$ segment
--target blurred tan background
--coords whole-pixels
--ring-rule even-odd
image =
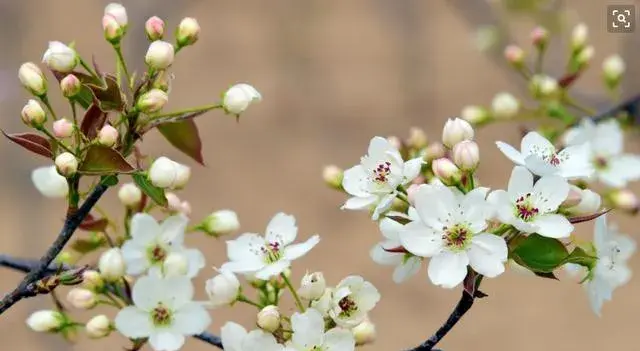
[[[418,344],[442,324],[459,297],[459,290],[449,291],[430,285],[424,269],[409,282],[399,286],[391,282],[391,269],[373,264],[367,253],[381,235],[365,213],[338,210],[346,197],[323,186],[321,168],[331,162],[346,168],[358,161],[372,135],[407,135],[410,126],[423,127],[434,141],[439,138],[444,119],[457,115],[466,104],[487,105],[497,91],[523,92],[523,83],[500,62],[476,49],[473,39],[478,26],[496,22],[484,0],[404,0],[298,1],[294,0],[250,1],[173,1],[125,0],[131,24],[124,46],[125,56],[140,69],[147,46],[142,24],[152,14],[165,18],[169,34],[183,16],[197,17],[203,29],[199,43],[182,51],[174,65],[175,80],[168,110],[214,102],[225,88],[236,82],[250,82],[263,93],[263,103],[252,106],[239,123],[216,112],[198,119],[207,165],[204,169],[174,150],[155,132],[146,139],[142,150],[152,156],[165,155],[194,167],[191,185],[180,196],[193,204],[195,221],[216,209],[229,208],[238,211],[244,231],[262,231],[273,214],[281,210],[297,216],[301,239],[320,232],[322,243],[293,267],[296,282],[306,270],[322,270],[333,285],[348,274],[361,274],[376,285],[384,297],[371,316],[378,327],[379,339],[369,350],[401,350]],[[482,290],[488,294],[439,345],[446,351],[489,350],[638,350],[637,334],[640,323],[639,279],[615,292],[613,303],[605,304],[602,319],[593,316],[582,288],[571,281],[558,282],[527,277],[509,271],[498,279],[486,280]],[[94,53],[104,68],[113,68],[112,51],[103,39],[100,22],[105,1],[0,1],[0,26],[3,48],[0,58],[0,107],[3,130],[22,131],[18,113],[28,97],[19,87],[16,70],[23,61],[39,62],[49,40],[74,41],[85,58]],[[44,162],[6,142],[0,150],[0,202],[4,232],[0,251],[22,256],[38,257],[53,239],[62,222],[63,202],[41,198],[30,182],[30,171]],[[606,32],[606,4],[629,2],[575,0],[553,3],[540,17],[546,19],[566,9],[569,29],[580,21],[587,23],[597,52],[592,70],[576,87],[583,102],[602,109],[609,106],[599,80],[599,64],[606,55],[620,51],[630,65],[625,94],[639,93],[638,34],[611,34]],[[128,344],[117,334],[105,340],[89,342],[81,335],[77,345],[69,345],[56,336],[32,333],[23,323],[30,312],[51,306],[47,296],[23,301],[0,318],[0,350],[119,350]],[[478,134],[482,149],[481,179],[490,186],[505,186],[511,165],[492,144],[497,139],[518,143],[517,125],[486,128]],[[209,266],[220,266],[226,259],[224,242],[195,235],[187,241],[205,252]],[[241,306],[212,312],[215,320],[209,331],[216,332],[228,319],[252,327],[254,310]],[[528,31],[535,25],[529,16],[511,16],[515,39],[526,48]],[[566,38],[555,42],[549,72],[560,75],[564,66]],[[22,275],[0,270],[0,293],[10,291]],[[624,230],[638,238],[637,219],[615,215]],[[121,216],[113,190],[100,204]],[[214,271],[205,269],[197,281],[199,297],[204,297],[203,283]],[[207,350],[211,347],[190,339],[184,350]],[[579,231],[590,236],[591,224],[582,224]],[[631,263],[637,272],[640,267],[637,257]],[[55,101],[60,111],[66,107],[61,100]]]

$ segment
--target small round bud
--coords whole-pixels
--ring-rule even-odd
[[[53,122],[53,134],[58,138],[65,138],[70,137],[73,133],[74,126],[73,123],[68,120],[64,118],[58,120]]]
[[[478,144],[473,141],[466,140],[468,141],[463,141],[455,145],[453,149],[453,158],[454,162],[461,170],[466,171],[474,171],[477,167],[479,163],[479,149]]]
[[[556,96],[559,91],[559,85],[556,79],[546,75],[534,75],[530,81],[530,89],[532,93],[535,98],[548,98]]]
[[[355,327],[354,327],[352,331],[354,335],[355,341],[357,346],[360,346],[373,343],[376,338],[376,329],[374,324],[367,318],[365,320]]]
[[[603,61],[602,68],[605,75],[612,78],[618,78],[626,71],[626,66],[624,60],[618,55],[613,55],[608,57]]]
[[[572,198],[572,192],[578,192],[579,199],[578,203],[572,206],[568,206],[567,211],[574,215],[580,215],[591,214],[595,213],[600,209],[601,203],[601,198],[599,194],[589,189],[581,189],[576,187],[572,185],[571,190],[569,194],[568,199]],[[567,201],[562,204],[565,206]]]
[[[545,28],[538,26],[533,29],[530,35],[532,43],[536,47],[540,50],[544,50],[545,49],[548,42],[549,37],[549,33]]]
[[[76,51],[63,43],[58,41],[51,41],[48,48],[43,57],[43,61],[51,70],[63,73],[69,73],[75,68],[78,62]]]
[[[443,129],[442,139],[443,143],[446,147],[451,148],[456,144],[464,140],[472,140],[474,136],[474,131],[472,127],[468,122],[464,120],[459,118],[453,119],[448,119]]]
[[[37,332],[54,332],[61,328],[65,323],[65,318],[60,312],[49,310],[41,310],[31,314],[28,318],[26,322],[29,327],[33,330]]]
[[[168,277],[171,276],[182,276],[186,275],[189,269],[189,262],[186,256],[183,254],[175,252],[171,252],[165,259],[162,266],[164,275]]]
[[[251,103],[261,101],[262,98],[260,93],[252,86],[247,84],[241,83],[243,84],[237,84],[233,86],[225,92],[222,105],[226,112],[238,115],[246,110]]]
[[[588,28],[585,23],[580,23],[573,28],[572,33],[571,40],[571,44],[572,48],[576,51],[582,49],[585,45],[588,38]]]
[[[99,272],[92,270],[87,270],[82,273],[82,286],[87,289],[93,291],[101,291],[104,286],[104,280]]]
[[[176,37],[177,46],[182,47],[194,44],[198,39],[200,31],[200,26],[196,19],[188,17],[182,20],[179,25],[177,30]]]
[[[192,211],[192,208],[189,202],[185,201],[184,200],[181,204],[180,212],[186,216],[190,216]]]
[[[435,175],[446,185],[450,186],[460,181],[461,173],[457,166],[453,162],[447,158],[440,158],[432,161],[432,170]]]
[[[154,69],[161,70],[168,68],[172,64],[174,60],[174,49],[173,45],[167,42],[159,40],[155,40],[157,41],[152,42],[149,47],[145,57],[145,61],[147,65]]]
[[[426,162],[430,162],[431,161],[445,156],[446,152],[444,145],[438,142],[434,142],[434,143],[429,144],[425,150],[425,153],[424,158]]]
[[[108,15],[112,16],[121,27],[126,27],[128,24],[128,18],[127,13],[125,8],[122,4],[116,3],[110,3],[105,7],[104,11],[104,15]]]
[[[326,286],[326,282],[322,272],[315,272],[310,274],[309,273],[305,274],[301,281],[300,286],[297,292],[300,297],[308,301],[319,299],[324,293]]]
[[[634,214],[639,212],[640,206],[637,196],[632,192],[628,189],[619,189],[609,194],[609,199],[611,202],[613,207],[617,209],[623,210],[629,213]]]
[[[60,174],[66,177],[70,177],[76,173],[78,166],[78,161],[76,157],[72,154],[68,152],[65,152],[58,155],[55,159],[55,164],[57,169]]]
[[[325,183],[331,187],[335,189],[342,189],[342,184],[344,173],[342,169],[334,165],[330,165],[325,167],[324,167],[322,175]]]
[[[467,106],[463,108],[461,114],[461,118],[473,125],[479,125],[487,121],[490,117],[488,112],[484,108],[477,106]]]
[[[190,175],[190,171],[188,167],[180,164],[164,156],[155,160],[148,172],[151,182],[156,186],[162,188],[173,188],[183,186],[188,180]]]
[[[46,114],[39,103],[31,98],[23,108],[21,112],[22,121],[27,125],[33,127],[39,127],[46,122]]]
[[[181,189],[185,187],[189,180],[191,175],[191,171],[190,167],[187,166],[176,162],[175,164],[176,168],[176,179],[173,185],[174,190],[175,189]]]
[[[89,320],[86,324],[85,328],[87,335],[91,338],[96,339],[108,336],[112,330],[112,326],[110,321],[106,315],[97,315]]]
[[[112,281],[118,280],[124,276],[126,267],[122,254],[119,248],[111,248],[104,252],[101,256],[99,260],[98,267],[100,272],[105,280]]]
[[[426,134],[424,130],[416,127],[411,127],[409,137],[407,141],[408,146],[414,149],[421,149],[427,146],[428,139]]]
[[[577,55],[575,59],[580,68],[582,68],[589,64],[593,57],[595,53],[595,50],[593,46],[588,46],[584,48],[577,54]]]
[[[22,64],[20,68],[18,73],[19,79],[22,85],[30,92],[34,95],[39,96],[44,95],[47,91],[47,82],[44,75],[40,69],[37,65],[31,62],[27,62]]]
[[[237,299],[240,293],[240,283],[235,274],[225,270],[221,270],[218,275],[206,281],[205,286],[205,290],[209,297],[211,303],[214,307],[218,307],[233,304]]]
[[[262,329],[270,333],[275,332],[280,326],[281,322],[281,318],[278,306],[270,305],[265,307],[258,313],[257,318],[257,325]]]
[[[145,31],[147,38],[151,41],[155,41],[163,39],[165,24],[163,20],[157,16],[153,16],[148,19],[145,23]]]
[[[68,293],[66,298],[70,305],[76,308],[81,309],[90,309],[96,306],[97,302],[95,294],[90,290],[82,288],[72,288]]]
[[[133,183],[126,183],[121,186],[118,192],[118,197],[121,203],[127,207],[131,208],[135,207],[139,205],[142,198],[142,191]]]
[[[520,105],[517,99],[512,95],[506,92],[502,92],[497,94],[492,101],[492,111],[494,115],[498,118],[506,119],[514,117],[519,112]]]
[[[186,201],[181,201],[179,197],[175,193],[167,192],[165,195],[168,203],[167,210],[172,213],[180,213],[188,217],[191,213],[191,205]]]
[[[68,98],[72,97],[76,95],[81,91],[82,87],[81,81],[73,74],[69,74],[61,80],[60,85],[63,95]]]
[[[499,35],[498,29],[492,25],[486,25],[477,29],[475,33],[473,42],[474,42],[476,48],[481,52],[485,52],[491,49],[498,43]]]
[[[138,100],[136,106],[139,110],[145,113],[154,113],[160,111],[168,101],[168,96],[166,92],[162,90],[158,89],[151,89],[151,90],[142,95]]]
[[[97,138],[99,143],[105,146],[110,147],[114,146],[118,140],[119,133],[117,129],[110,125],[105,125],[99,130]]]
[[[389,143],[394,149],[399,150],[403,147],[403,144],[401,140],[396,136],[389,136],[386,138]]]
[[[582,196],[582,189],[572,184],[570,184],[570,189],[566,199],[562,202],[561,206],[564,207],[573,207],[579,204],[581,200]]]
[[[105,14],[102,19],[102,23],[104,34],[105,39],[112,44],[118,44],[121,40],[124,35],[124,28],[120,25],[115,17],[109,14]]]
[[[518,46],[514,45],[510,45],[505,48],[504,55],[507,61],[511,64],[518,67],[522,65],[524,61],[524,55],[525,57],[524,51]]]
[[[202,227],[205,232],[214,236],[218,237],[229,234],[236,231],[240,228],[240,224],[236,212],[229,210],[219,210],[207,216],[203,222]]]

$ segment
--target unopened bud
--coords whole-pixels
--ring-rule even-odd
[[[489,50],[493,48],[497,43],[499,38],[499,34],[498,30],[496,26],[490,25],[486,25],[477,29],[474,36],[474,42],[475,46],[480,52],[484,52]]]
[[[177,162],[175,163],[176,169],[176,179],[173,185],[174,190],[175,189],[181,189],[185,187],[190,179],[191,173],[191,169],[187,166]]]
[[[176,166],[176,162],[166,157],[162,156],[155,160],[149,169],[148,174],[149,174],[149,178],[153,185],[162,188],[172,188],[176,180],[178,171]]]
[[[355,327],[354,327],[352,331],[354,335],[356,345],[360,346],[373,343],[376,338],[376,329],[374,324],[367,318],[365,320]]]
[[[504,119],[508,119],[514,117],[519,112],[520,105],[517,99],[512,95],[506,92],[502,92],[497,94],[492,101],[492,111],[494,115],[498,118]]]
[[[142,198],[142,191],[133,183],[126,183],[121,186],[118,192],[118,197],[121,203],[127,207],[131,208],[135,207],[139,205]]]
[[[97,302],[95,293],[90,290],[82,288],[72,288],[68,293],[66,297],[67,300],[70,304],[72,306],[79,309],[90,309],[96,306]]]
[[[579,68],[577,69],[581,69],[588,65],[593,57],[595,53],[595,50],[593,46],[588,46],[584,48],[577,54],[577,55],[575,59],[577,64]]]
[[[539,50],[543,50],[545,49],[548,42],[549,37],[549,33],[545,28],[541,27],[538,26],[533,29],[530,36],[533,44]]]
[[[160,111],[168,101],[168,96],[166,92],[162,90],[158,89],[151,89],[151,90],[142,95],[138,100],[136,106],[139,110],[145,113],[154,113]]]
[[[479,149],[478,144],[473,141],[466,140],[468,141],[463,141],[455,145],[453,149],[453,159],[455,163],[461,170],[466,171],[474,171],[477,167],[479,163]]]
[[[585,23],[580,23],[573,28],[571,39],[571,44],[573,51],[577,51],[583,48],[587,42],[588,36],[588,28]]]
[[[225,92],[222,105],[226,112],[238,115],[246,110],[251,103],[258,102],[262,99],[261,95],[253,86],[242,83],[233,86]]]
[[[573,207],[579,204],[582,198],[582,189],[576,186],[571,184],[569,192],[566,199],[562,202],[561,206],[564,207],[568,208],[569,207]]]
[[[637,196],[633,192],[628,189],[619,189],[609,194],[609,198],[611,202],[613,207],[617,209],[623,210],[632,214],[638,213],[640,206]]]
[[[103,278],[110,281],[114,281],[119,279],[123,277],[125,273],[125,263],[121,252],[119,248],[111,248],[104,252],[101,256],[99,260],[98,267],[101,274]]]
[[[124,34],[124,29],[118,22],[116,18],[109,14],[105,14],[102,19],[102,23],[104,34],[105,39],[112,44],[118,44],[121,40]]]
[[[518,46],[514,45],[510,45],[505,48],[504,55],[507,61],[514,66],[518,67],[522,65],[524,60],[524,51]]]
[[[559,91],[559,85],[556,79],[546,75],[534,75],[530,81],[530,88],[531,92],[535,98],[548,98],[556,96]]]
[[[218,307],[233,304],[237,299],[240,293],[240,283],[234,273],[225,270],[221,270],[218,275],[206,281],[205,286],[205,290],[209,297],[211,303],[214,307]]]
[[[426,147],[428,141],[427,136],[424,130],[420,128],[416,127],[412,127],[410,130],[409,137],[407,141],[408,146],[414,149],[421,149]]]
[[[477,106],[467,106],[463,108],[461,114],[461,118],[473,125],[478,125],[482,124],[488,120],[490,116],[487,110],[481,107]]]
[[[26,62],[21,65],[18,73],[19,79],[22,85],[30,92],[34,95],[39,96],[44,95],[47,91],[47,82],[42,72],[39,67],[35,64],[31,62]]]
[[[572,192],[579,191],[579,202],[572,206],[568,206],[567,211],[574,215],[580,215],[591,214],[595,213],[600,209],[601,203],[601,198],[599,194],[589,189],[580,189],[574,186],[572,186],[569,194],[568,199],[572,197]],[[566,201],[562,204],[566,206]]]
[[[65,138],[70,137],[73,133],[74,126],[73,123],[68,120],[64,118],[61,118],[61,119],[54,121],[52,126],[53,128],[53,134],[58,138]]]
[[[322,272],[315,272],[310,274],[309,273],[305,274],[301,281],[300,286],[297,292],[300,297],[308,301],[319,299],[324,293],[326,286],[326,282]]]
[[[429,144],[425,150],[424,160],[427,162],[443,157],[446,153],[446,151],[444,145],[438,142],[434,142],[434,143]]]
[[[202,227],[205,232],[214,236],[218,237],[226,235],[236,231],[240,228],[240,224],[236,212],[229,210],[219,210],[208,215],[203,222]]]
[[[58,41],[49,42],[49,46],[43,57],[43,62],[53,71],[64,73],[69,73],[75,68],[78,62],[78,59],[76,51],[63,43]]]
[[[104,286],[104,280],[99,272],[92,270],[85,270],[82,274],[82,286],[87,289],[93,291],[97,292],[102,290]]]
[[[96,339],[108,336],[113,329],[110,321],[106,315],[97,315],[89,320],[86,324],[85,328],[87,335],[91,338]]]
[[[626,70],[626,66],[624,60],[618,55],[613,55],[606,58],[603,62],[602,66],[605,82],[610,89],[617,87],[623,74]]]
[[[39,103],[31,98],[23,108],[21,112],[22,121],[27,125],[33,127],[39,127],[46,122],[46,114]]]
[[[265,307],[258,313],[257,318],[257,325],[262,329],[270,333],[275,332],[280,326],[281,322],[281,318],[278,306],[270,305]]]
[[[122,4],[116,3],[110,3],[105,7],[104,11],[104,15],[108,15],[112,16],[121,27],[126,28],[128,24],[128,18],[127,14],[126,9]]]
[[[110,147],[114,146],[118,140],[119,133],[117,129],[110,125],[105,125],[99,130],[97,138],[99,143],[105,146]]]
[[[37,332],[55,332],[59,330],[65,323],[65,318],[63,314],[59,312],[50,310],[41,310],[31,314],[28,318],[26,322],[29,327],[33,330]]]
[[[166,277],[177,276],[182,276],[186,275],[189,269],[189,262],[186,256],[183,254],[175,252],[171,252],[165,259],[163,263],[163,272]]]
[[[342,189],[342,184],[344,173],[342,169],[334,165],[330,165],[325,167],[324,167],[322,175],[324,180],[326,184],[335,189]]]
[[[176,40],[178,47],[182,47],[194,44],[198,39],[200,31],[200,26],[196,19],[188,17],[182,20],[179,25],[176,34]]]
[[[474,131],[472,126],[468,122],[464,120],[459,118],[449,119],[445,124],[443,129],[442,140],[444,145],[448,148],[453,148],[454,145],[464,140],[472,140],[474,136]]]
[[[69,152],[65,152],[58,155],[55,159],[55,164],[58,171],[62,176],[69,177],[73,175],[77,172],[78,164],[78,160],[74,155]]]
[[[150,41],[154,41],[162,39],[164,34],[164,28],[165,24],[163,20],[157,16],[153,16],[148,19],[145,23],[145,32],[147,37]]]
[[[173,63],[174,59],[174,49],[173,45],[167,42],[159,40],[155,40],[157,41],[152,42],[149,47],[145,57],[145,61],[147,65],[154,69],[158,70],[162,70],[167,68]]]
[[[445,185],[450,186],[455,184],[460,181],[461,174],[460,170],[452,161],[447,158],[440,158],[432,161],[432,171]]]

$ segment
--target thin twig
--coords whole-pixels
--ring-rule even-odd
[[[225,349],[223,347],[221,338],[218,336],[208,332],[203,332],[203,333],[196,335],[192,336],[195,338],[204,342],[212,345],[217,347],[221,349]]]

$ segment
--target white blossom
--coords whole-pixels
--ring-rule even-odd
[[[335,321],[338,326],[349,328],[354,327],[363,321],[366,317],[368,312],[372,310],[380,299],[380,295],[377,289],[370,282],[366,281],[360,276],[348,276],[341,281],[333,291],[329,316]]]
[[[325,332],[325,322],[321,314],[316,309],[308,309],[303,313],[295,312],[291,318],[291,325],[293,332],[291,340],[288,346],[287,350],[298,351],[321,350],[350,351],[355,350],[355,341],[353,333],[347,329],[336,327]]]
[[[47,50],[43,56],[43,62],[52,70],[63,73],[69,73],[75,68],[78,62],[76,51],[63,43],[58,41],[51,41]]]
[[[222,103],[223,107],[227,112],[238,115],[246,110],[249,106],[251,104],[255,102],[260,102],[262,98],[261,94],[252,86],[248,84],[242,83],[233,86],[225,92]]]
[[[259,329],[253,330],[249,332],[244,328],[238,324],[231,322],[227,322],[221,329],[221,338],[223,347],[225,351],[280,351],[285,350],[284,345],[278,344],[274,336]]]
[[[205,289],[210,299],[212,306],[215,307],[229,305],[236,301],[240,293],[240,283],[235,274],[225,270],[218,270],[218,275],[206,281],[205,285]]]
[[[53,198],[59,198],[66,197],[69,189],[67,179],[58,173],[55,165],[51,166],[41,167],[34,170],[31,175],[31,178],[34,185],[39,192],[46,197]]]

